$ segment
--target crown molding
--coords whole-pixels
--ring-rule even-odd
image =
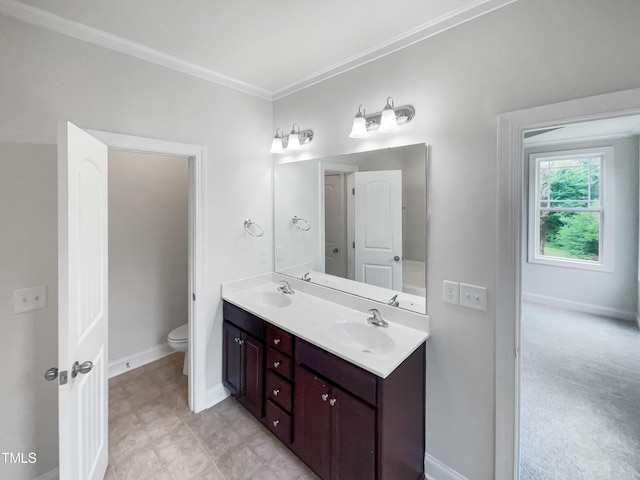
[[[83,41],[115,51],[198,78],[267,100],[272,100],[273,96],[271,91],[235,79],[215,71],[178,58],[140,44],[86,25],[59,16],[16,0],[0,0],[0,13],[31,24]]]
[[[62,17],[16,0],[0,0],[0,13],[14,18],[70,37],[115,51],[195,77],[267,100],[276,100],[378,59],[510,4],[518,0],[479,0],[430,21],[352,57],[302,78],[279,89],[272,91],[241,81],[204,67],[109,33]]]
[[[518,0],[477,0],[472,3],[429,21],[372,48],[314,73],[275,91],[272,98],[276,100],[353,69],[376,60],[467,22],[517,1]]]

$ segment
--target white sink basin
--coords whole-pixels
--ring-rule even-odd
[[[290,295],[278,292],[260,292],[251,296],[252,300],[259,305],[264,306],[280,308],[285,307],[291,304],[292,302]]]
[[[395,346],[394,340],[388,335],[381,330],[381,327],[370,326],[366,324],[347,322],[343,322],[332,325],[328,330],[330,338],[343,346],[356,350],[368,353],[375,353],[382,354],[391,351]]]

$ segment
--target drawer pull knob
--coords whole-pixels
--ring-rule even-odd
[[[325,393],[324,395],[323,393],[321,397],[323,401],[327,401],[328,397],[328,394]]]
[[[274,427],[277,427],[280,421],[278,420],[274,420],[272,423]]]
[[[240,339],[239,337],[235,337],[234,340],[236,343],[239,343]]]
[[[244,344],[244,340],[239,340],[238,343],[239,345],[243,345]]]
[[[273,342],[275,345],[279,345],[281,340],[279,338],[275,338],[273,341]]]
[[[276,369],[280,366],[280,362],[278,361],[277,361],[273,363],[274,368],[276,368]]]
[[[273,391],[273,395],[276,396],[279,394],[280,390],[281,389],[274,389]]]
[[[333,398],[329,400],[329,402],[332,407],[336,404],[337,400],[336,398]]]

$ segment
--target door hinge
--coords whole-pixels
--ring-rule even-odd
[[[519,345],[516,345],[514,349],[514,353],[516,358],[519,356]]]
[[[352,195],[355,195],[355,188],[352,188]]]
[[[352,242],[352,248],[355,249],[355,242]]]
[[[196,299],[195,293],[192,293],[192,300],[195,301]]]

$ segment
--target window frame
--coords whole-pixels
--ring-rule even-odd
[[[528,187],[529,191],[528,222],[528,263],[605,272],[611,272],[613,267],[613,176],[614,148],[610,146],[546,152],[529,153],[529,174]],[[542,161],[564,160],[600,156],[599,200],[600,204],[600,233],[598,262],[592,261],[540,255],[540,209],[539,166]],[[583,211],[588,212],[594,210],[590,208],[582,209],[578,208],[572,211]]]

